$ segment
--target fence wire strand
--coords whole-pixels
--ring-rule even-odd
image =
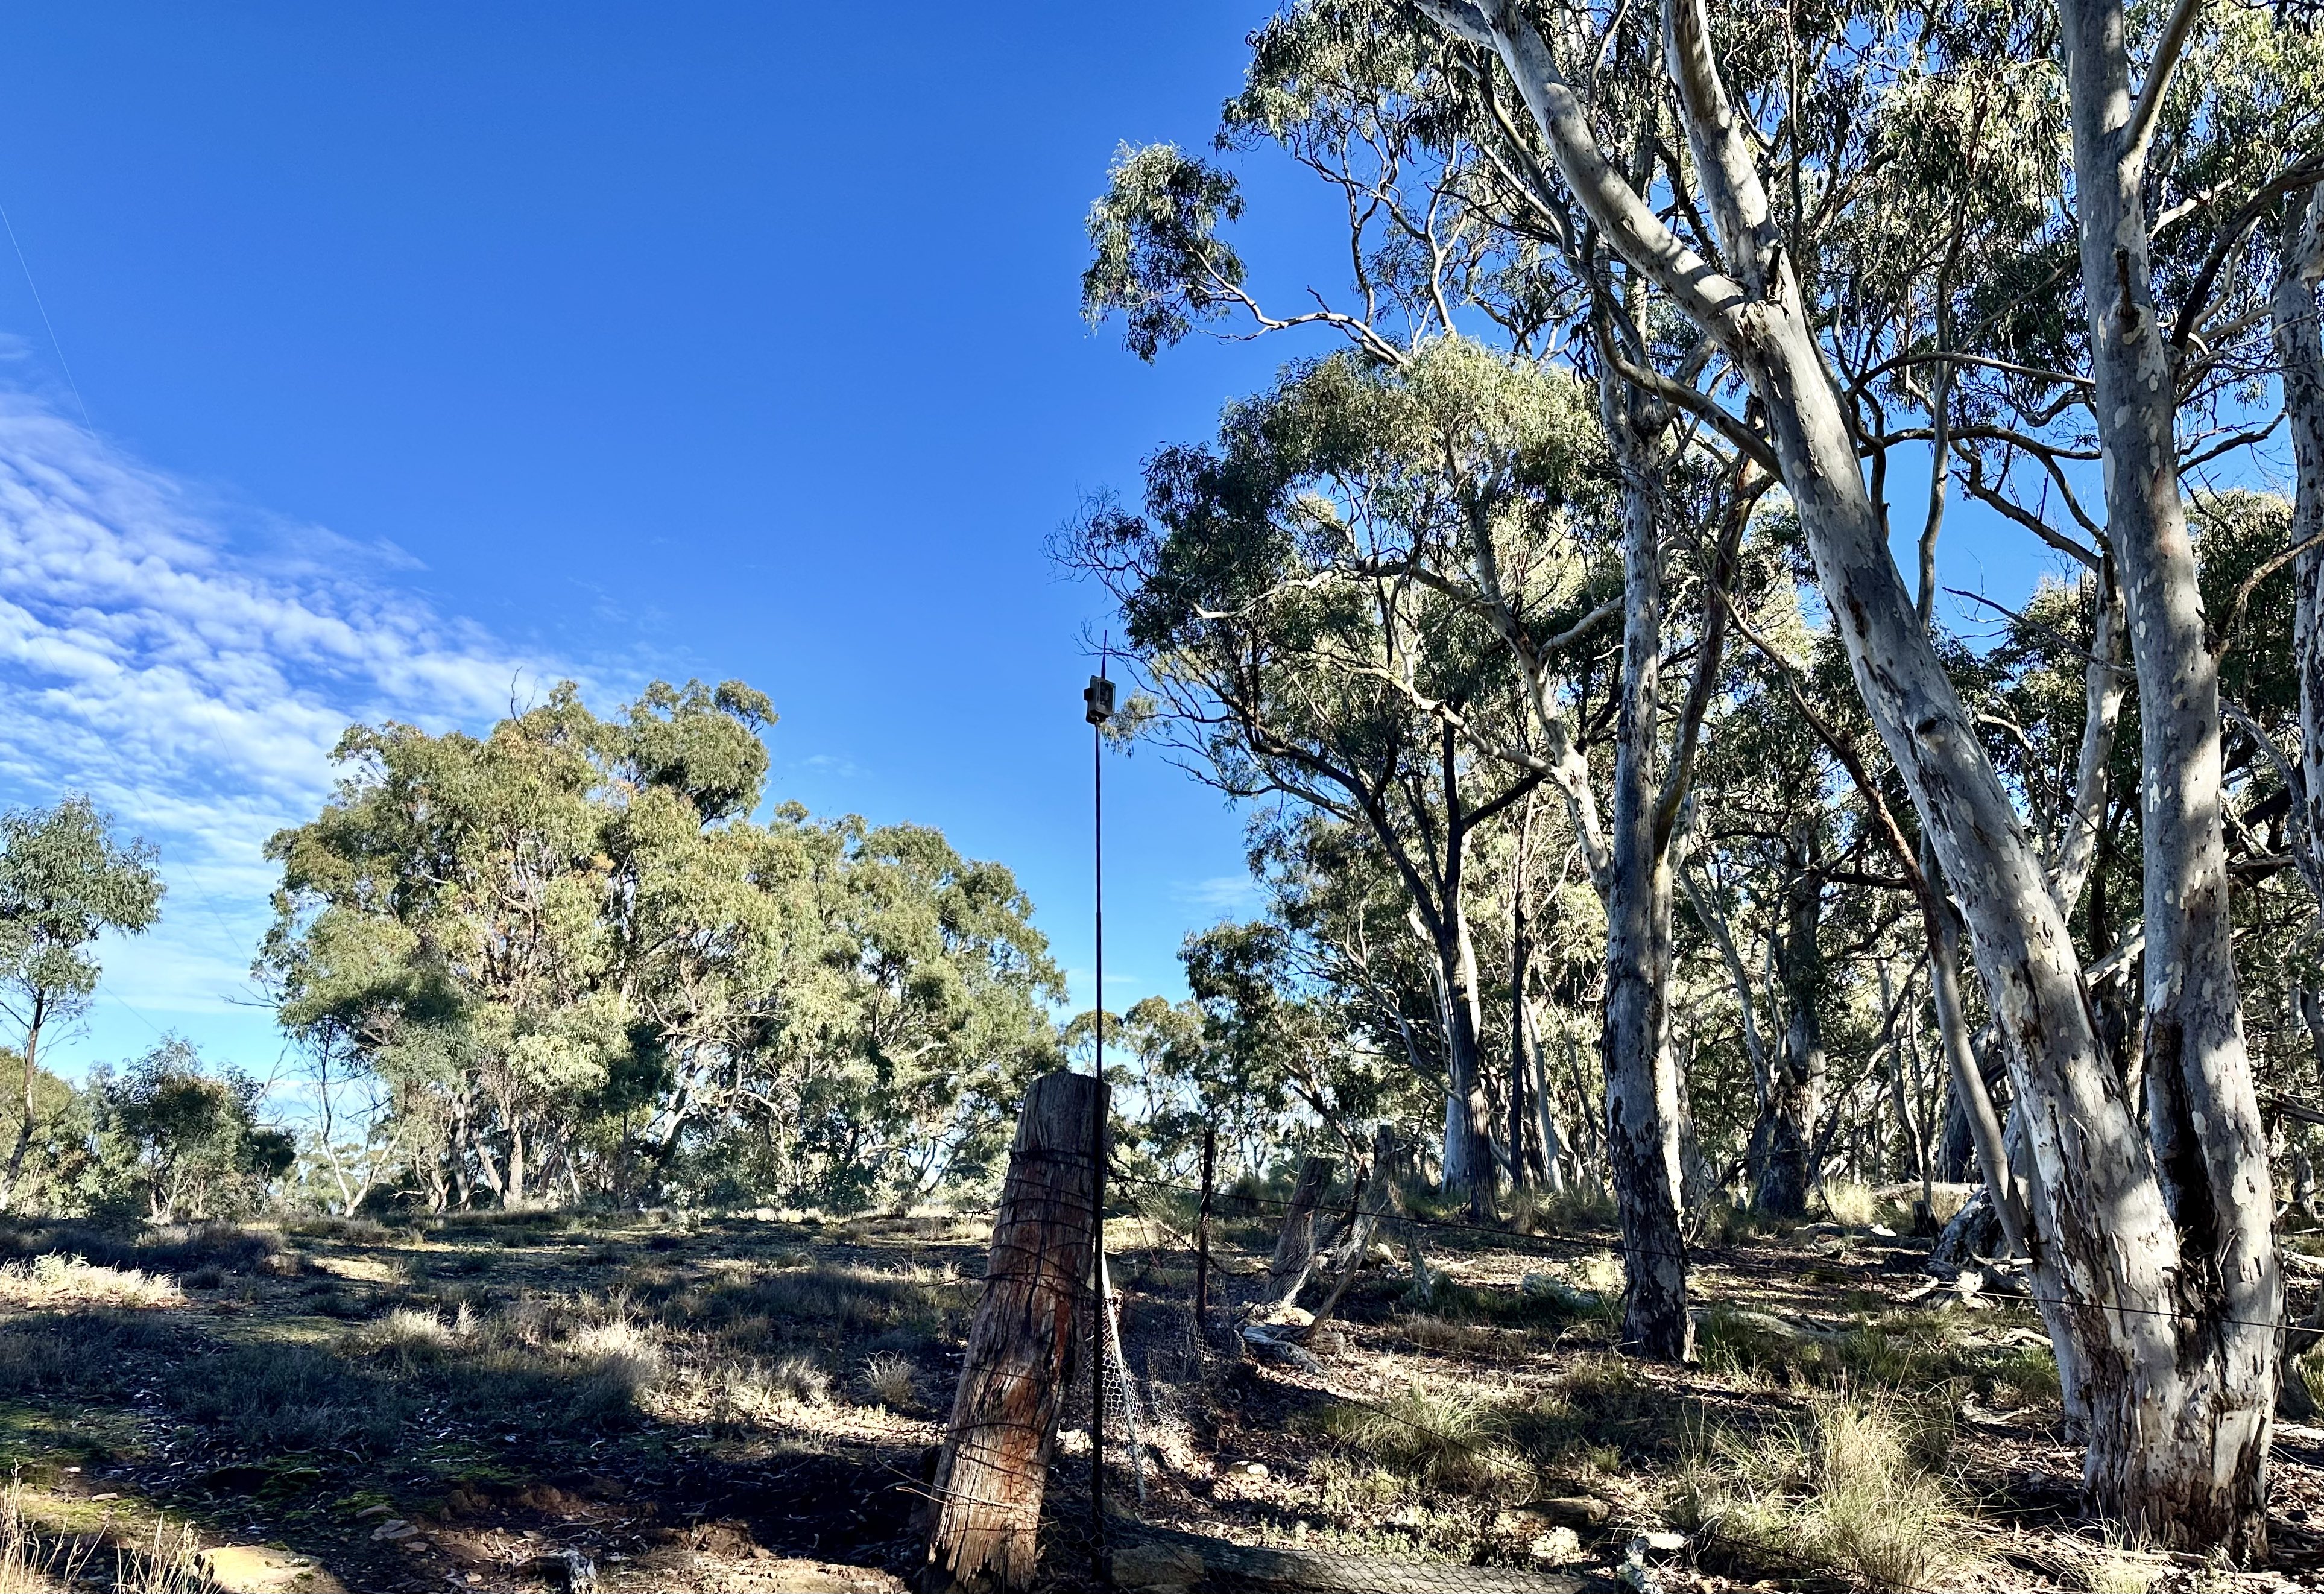
[[[1506,1228],[1469,1221],[1397,1213],[1390,1221],[1411,1229],[1473,1234],[1491,1240],[1496,1248],[1517,1251],[1547,1261],[1572,1261],[1577,1249],[1600,1256],[1624,1250],[1618,1237],[1609,1241],[1574,1236],[1528,1235]],[[1130,1438],[1140,1507],[1147,1502],[1144,1471],[1147,1424],[1120,1334],[1120,1299],[1105,1282],[1103,1313],[1111,1382],[1122,1398],[1109,1401],[1108,1424],[1119,1419]],[[1507,1594],[1534,1574],[1528,1568],[1466,1566],[1417,1561],[1396,1563],[1396,1579],[1400,1585],[1441,1588],[1448,1594]],[[1437,1444],[1482,1460],[1489,1456],[1488,1446],[1415,1418],[1406,1413],[1334,1387],[1328,1375],[1309,1374],[1330,1401],[1398,1425]],[[1762,1543],[1734,1547],[1729,1553],[1763,1573],[1828,1579],[1839,1574],[1831,1564],[1784,1554]],[[1199,1198],[1204,1193],[1198,1187],[1131,1173],[1110,1166],[1109,1178],[1117,1187],[1134,1186]],[[1634,1547],[1623,1565],[1623,1576],[1634,1588],[1651,1589],[1660,1586],[1655,1568],[1642,1560]],[[1797,1277],[1795,1271],[1772,1264],[1757,1265],[1728,1257],[1719,1266],[1759,1276]],[[1239,1193],[1228,1199],[1246,1207],[1284,1214],[1293,1204],[1284,1198]],[[2070,1304],[2013,1288],[1984,1296],[1993,1304]],[[1880,1585],[1893,1594],[1949,1594],[1947,1589],[1891,1580]],[[1717,1536],[1690,1538],[1686,1554],[1718,1546]],[[1205,1576],[1205,1588],[1240,1586],[1233,1576]],[[2220,1321],[2268,1328],[2282,1326],[2232,1318]],[[2109,1310],[2135,1313],[2156,1309],[2114,1305]],[[1640,1248],[1634,1256],[1665,1256],[1674,1254]],[[1680,1260],[1699,1260],[1699,1253],[1679,1252]],[[1733,1248],[1706,1247],[1702,1250],[1715,1253]],[[1193,1238],[1179,1236],[1189,1250]]]

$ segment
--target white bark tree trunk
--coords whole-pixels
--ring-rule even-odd
[[[2184,713],[2199,744],[2163,751],[2173,783],[2149,795],[2179,853],[2163,870],[2198,895],[2171,902],[2199,966],[2166,976],[2164,1022],[2174,1024],[2173,1124],[2215,1114],[2211,1134],[2173,1143],[2175,1214],[2093,1028],[2078,958],[2038,849],[1992,767],[1894,564],[1883,514],[1867,492],[1850,428],[1774,218],[1748,136],[1719,79],[1702,0],[1662,0],[1665,46],[1702,192],[1729,269],[1721,272],[1676,237],[1608,161],[1550,46],[1514,0],[1419,0],[1443,26],[1494,49],[1515,79],[1569,187],[1610,244],[1667,294],[1741,370],[1765,410],[1777,467],[1801,518],[1826,602],[1873,723],[1905,781],[1944,874],[1959,893],[2018,1100],[2034,1215],[2034,1255],[2057,1286],[2048,1314],[2065,1374],[2087,1393],[2092,1429],[2084,1477],[2097,1507],[2137,1534],[2176,1545],[2225,1543],[2242,1555],[2264,1554],[2264,1472],[2277,1286],[2266,1231],[2245,1221],[2266,1185],[2254,1182],[2241,1119],[2252,1101],[2242,1055],[2231,970],[2218,965],[2209,926],[2225,924],[2224,871],[2215,895],[2203,836],[2205,797],[2182,779],[2217,769],[2216,698],[2207,743],[2200,741],[2208,669],[2197,665],[2193,682],[2162,672],[2149,698],[2165,721]],[[2122,561],[2126,585],[2153,579],[2172,551],[2135,533],[2142,566]],[[2154,622],[2184,625],[2164,567]],[[2240,1330],[2224,1321],[2231,1300],[2248,1300],[2264,1329]],[[2111,11],[2110,49],[2121,51],[2119,11],[2068,5],[2070,35],[2080,12]],[[2142,311],[2145,350],[2161,360],[2151,311]],[[2186,1258],[2173,1216],[2195,1219]],[[2136,293],[2144,295],[2144,229],[2138,230]],[[2162,511],[2148,480],[2132,493]],[[2235,1367],[2267,1375],[2227,1382]],[[2170,403],[2167,367],[2154,401]]]
[[[2324,194],[2313,189],[2295,198],[2286,230],[2283,262],[2271,296],[2273,340],[2296,469],[2291,541],[2295,547],[2324,533],[2324,332],[2319,331],[2317,285],[2324,272]],[[2298,834],[2293,837],[2310,888],[2324,903],[2324,549],[2310,548],[2295,559],[2295,667],[2299,683],[2301,728]]]
[[[2271,1431],[2282,1291],[2272,1239],[2273,1195],[2265,1142],[2245,1040],[2233,955],[2222,801],[2222,752],[2217,664],[2204,615],[2177,469],[2175,368],[2151,294],[2140,115],[2131,95],[2126,14],[2118,0],[2063,0],[2060,6],[2067,67],[2080,249],[2112,553],[2122,585],[2139,692],[2145,938],[2144,1079],[2153,1165],[2182,1242],[2175,1293],[2190,1322],[2168,1370],[2141,1368],[2116,1385],[2101,1368],[2092,1396],[2092,1460],[2100,1495],[2123,1497],[2127,1526],[2167,1541],[2224,1546],[2239,1559],[2265,1555],[2265,1457]],[[2167,45],[2153,76],[2168,78]]]
[[[1672,875],[1667,846],[1659,828],[1659,677],[1664,601],[1647,444],[1629,411],[1628,385],[1609,373],[1601,380],[1601,404],[1623,480],[1625,626],[1607,905],[1609,930],[1603,1037],[1609,1157],[1625,1248],[1626,1291],[1621,1345],[1631,1353],[1683,1361],[1692,1355],[1692,1327],[1687,1306],[1677,1079],[1668,1050],[1665,1000],[1672,954]]]

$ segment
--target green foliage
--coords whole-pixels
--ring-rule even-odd
[[[257,1123],[260,1084],[237,1070],[208,1070],[192,1046],[180,1038],[163,1040],[118,1076],[102,1070],[93,1082],[100,1147],[144,1197],[145,1215],[158,1223],[232,1217],[252,1210],[265,1199],[270,1184],[290,1168],[295,1149],[289,1135]]]
[[[1215,236],[1218,223],[1238,218],[1243,206],[1233,177],[1168,144],[1120,147],[1110,170],[1108,192],[1093,206],[1086,223],[1093,257],[1083,278],[1084,313],[1094,323],[1115,312],[1125,317],[1127,346],[1145,361],[1240,301],[1244,268],[1234,250]]]
[[[270,844],[285,872],[260,971],[276,992],[281,1023],[322,1066],[380,1081],[410,1192],[436,1208],[488,1196],[519,1205],[555,1184],[569,1194],[859,1206],[984,1175],[1023,1081],[1056,1055],[1045,1006],[1059,982],[1025,898],[1006,869],[962,859],[936,830],[816,820],[788,803],[760,822],[770,704],[741,682],[652,686],[609,719],[592,714],[569,684],[482,736],[356,726],[341,742],[342,786],[319,817]]]
[[[106,931],[135,934],[156,921],[164,889],[149,844],[116,839],[112,821],[84,797],[73,796],[49,809],[16,809],[0,816],[0,985],[12,1014],[28,1030],[78,1017],[94,992],[100,972],[93,948]]]

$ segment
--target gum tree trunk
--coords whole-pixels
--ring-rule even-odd
[[[1663,593],[1646,444],[1632,415],[1628,387],[1609,373],[1601,378],[1601,404],[1623,480],[1624,647],[1607,901],[1609,929],[1603,1036],[1608,1154],[1625,1249],[1626,1294],[1621,1347],[1633,1354],[1684,1361],[1692,1355],[1692,1330],[1687,1303],[1677,1082],[1667,1044],[1666,993],[1672,956],[1672,879],[1665,841],[1658,833],[1658,748]]]
[[[2324,199],[2313,189],[2295,198],[2286,231],[2284,260],[2271,298],[2273,339],[2296,468],[2291,541],[2295,546],[2324,533],[2324,332],[2319,332],[2317,284],[2324,271]],[[2299,682],[2301,724],[2300,824],[2294,843],[2303,853],[2302,874],[2324,898],[2324,550],[2310,549],[2296,558],[2295,666]],[[2315,992],[2303,990],[2303,1017],[2317,1006]],[[2310,1018],[2310,1028],[2324,1034],[2324,1025]]]
[[[1334,1175],[1334,1163],[1328,1157],[1308,1156],[1303,1162],[1270,1263],[1265,1300],[1272,1306],[1294,1304],[1315,1261],[1314,1213]]]
[[[2123,1500],[2127,1525],[2168,1542],[2222,1546],[2240,1560],[2265,1556],[2265,1459],[2271,1431],[2282,1291],[2272,1239],[2273,1189],[2237,998],[2222,813],[2220,712],[2216,659],[2202,608],[2177,468],[2175,370],[2152,298],[2142,178],[2153,105],[2132,100],[2125,12],[2118,0],[2068,0],[2061,5],[2080,242],[2111,548],[2120,577],[2139,692],[2146,939],[2144,1054],[2149,1139],[2164,1200],[2183,1239],[2176,1303],[2191,1321],[2168,1368],[2094,1369],[2091,1480],[2100,1497]],[[2174,14],[2147,84],[2150,100],[2166,87],[2181,18]]]
[[[1777,1055],[1766,1072],[1766,1088],[1761,1102],[1762,1123],[1755,1131],[1752,1144],[1761,1151],[1753,1203],[1760,1212],[1794,1218],[1806,1213],[1813,1175],[1812,1140],[1822,1112],[1826,1063],[1821,1024],[1824,974],[1819,948],[1824,880],[1815,865],[1815,839],[1811,832],[1794,846],[1793,871],[1786,893],[1786,921],[1778,957],[1788,1017]]]

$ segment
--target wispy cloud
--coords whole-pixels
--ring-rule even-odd
[[[330,748],[348,723],[395,716],[435,726],[487,721],[557,675],[472,625],[442,615],[398,584],[411,561],[392,548],[360,546],[317,527],[285,527],[236,515],[23,398],[0,395],[0,797],[28,804],[84,790],[160,847],[171,890],[159,931],[108,956],[107,982],[133,1004],[180,1013],[217,1010],[243,984],[274,877],[262,849],[272,831],[311,815],[331,786]]]
[[[1223,914],[1251,911],[1257,908],[1261,895],[1256,882],[1247,875],[1212,876],[1200,880],[1179,882],[1171,889],[1176,899],[1205,910]]]

